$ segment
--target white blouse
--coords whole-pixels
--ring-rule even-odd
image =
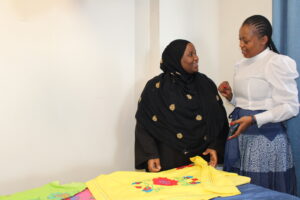
[[[275,53],[267,48],[266,50],[251,58],[246,58],[236,64],[235,67],[233,87],[233,97],[231,103],[238,107],[250,110],[266,110],[266,111],[255,115],[258,127],[270,122],[280,122],[288,119],[298,114],[299,110],[298,94],[297,85],[295,80],[298,76],[298,74],[295,61],[289,57]]]

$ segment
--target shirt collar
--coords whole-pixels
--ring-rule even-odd
[[[250,58],[246,58],[247,63],[248,62],[251,62],[252,63],[261,59],[265,57],[271,50],[268,48],[267,48],[255,56]]]

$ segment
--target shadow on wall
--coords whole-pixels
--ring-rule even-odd
[[[117,146],[115,154],[115,159],[114,163],[118,163],[118,168],[123,171],[126,170],[126,171],[131,170],[129,171],[135,170],[135,155],[134,151],[135,135],[135,130],[136,120],[135,116],[138,106],[138,101],[145,86],[148,81],[154,77],[154,74],[151,78],[145,77],[142,79],[135,82],[135,86],[131,88],[126,96],[126,99],[123,104],[122,109],[120,112],[119,122],[117,128],[116,127]]]
[[[135,118],[135,114],[137,107],[137,100],[135,99],[134,90],[135,87],[131,87],[126,96],[125,100],[122,105],[122,109],[120,112],[118,123],[115,129],[116,137],[116,146],[113,163],[118,165],[116,168],[122,171],[128,171],[128,170],[132,171],[134,168],[134,140]]]

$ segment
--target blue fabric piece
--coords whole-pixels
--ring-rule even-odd
[[[293,168],[285,172],[279,172],[259,173],[251,172],[241,171],[235,168],[231,171],[241,175],[251,177],[251,183],[254,184],[262,186],[266,188],[270,188],[277,191],[286,193],[296,195],[296,185],[295,169]],[[277,183],[273,185],[269,184],[272,183]]]
[[[222,197],[214,198],[214,200],[300,200],[298,197],[284,193],[279,192],[275,191],[262,187],[252,184],[246,184],[244,185],[238,186],[238,187],[242,194],[240,195],[233,196],[229,197]]]
[[[230,140],[227,140],[225,147],[224,165],[223,168],[224,171],[231,171],[234,164],[239,162],[240,156],[238,141],[238,138],[234,138]],[[238,107],[236,107],[229,116],[230,119],[232,119],[232,121],[237,120],[239,117],[239,111],[242,109]]]
[[[238,138],[234,138],[232,139],[227,141],[226,143],[225,150],[224,163],[223,170],[226,171],[233,171],[233,167],[236,163],[240,163],[240,153],[239,149]]]
[[[300,26],[299,21],[300,15],[299,11],[300,7],[300,0],[273,0],[273,10],[272,14],[273,28],[273,39],[276,46],[281,54],[287,55],[294,59],[298,64],[300,60],[300,54],[298,53],[300,48],[300,42],[298,39],[300,32]],[[299,65],[298,68],[299,70]]]
[[[276,46],[281,54],[288,55],[296,61],[297,65],[298,73],[300,70],[300,40],[298,39],[300,34],[300,25],[299,21],[300,17],[300,0],[273,0],[273,14],[272,18],[273,24],[273,39]],[[298,196],[300,196],[300,136],[299,138],[300,130],[300,115],[287,121],[287,131],[290,141],[293,153],[297,178],[298,186],[297,190],[298,192]],[[296,79],[298,87],[298,91],[300,91],[300,79]]]

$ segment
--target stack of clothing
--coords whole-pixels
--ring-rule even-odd
[[[85,183],[74,183],[62,185],[57,181],[48,184],[38,188],[27,191],[5,196],[0,196],[0,200],[94,200],[181,200],[206,200],[218,197],[225,197],[242,194],[236,186],[250,182],[250,178],[231,173],[218,170],[208,165],[206,161],[197,155],[196,157],[191,158],[192,164],[157,173],[139,172],[120,171],[105,175],[101,175]]]

